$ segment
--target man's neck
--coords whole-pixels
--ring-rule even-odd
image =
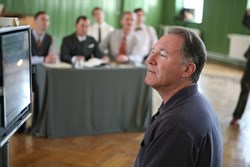
[[[45,31],[40,29],[36,29],[35,27],[34,31],[35,29],[36,34],[40,37],[44,35]]]
[[[137,23],[136,28],[140,28],[139,27],[141,28],[143,25],[143,23]]]
[[[123,31],[124,35],[128,36],[127,35],[131,32],[131,29],[130,28],[126,29],[124,27]]]
[[[164,103],[164,104],[168,102],[168,100],[178,92],[183,89],[192,85],[193,84],[190,80],[190,82],[181,84],[177,86],[170,87],[164,88],[166,87],[156,88],[155,88],[157,92],[158,92],[162,99]]]

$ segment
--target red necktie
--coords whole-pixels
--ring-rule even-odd
[[[119,55],[126,55],[126,36],[124,35],[122,39],[122,40],[119,51]]]

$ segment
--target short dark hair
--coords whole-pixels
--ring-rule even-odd
[[[76,20],[75,24],[79,24],[78,23],[81,19],[85,20],[89,20],[88,19],[86,16],[79,16]]]
[[[95,11],[98,10],[103,11],[101,7],[95,7],[94,9],[93,7],[91,14],[92,12],[92,16],[93,16]]]
[[[39,15],[46,14],[48,13],[44,11],[40,11],[38,12],[34,15],[34,19],[36,20],[39,16]]]
[[[207,58],[207,54],[205,46],[203,42],[198,35],[197,35],[192,31],[186,28],[177,26],[169,29],[167,34],[173,34],[178,35],[184,39],[184,42],[182,46],[181,50],[183,54],[181,59],[181,63],[186,64],[190,63],[194,63],[196,65],[196,69],[194,73],[192,74],[191,79],[193,83],[196,83],[199,79],[200,74],[203,68]]]
[[[142,11],[143,12],[145,11],[141,8],[138,8],[134,9],[135,14],[136,13]]]

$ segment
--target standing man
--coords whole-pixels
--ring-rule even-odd
[[[241,80],[241,91],[239,97],[238,102],[235,109],[233,113],[233,118],[230,123],[230,125],[234,126],[238,126],[239,125],[238,122],[241,118],[244,113],[245,109],[245,108],[247,104],[250,88],[250,45],[249,47],[245,53],[244,56],[247,60],[246,67],[245,65],[244,73]],[[242,22],[245,27],[250,28],[250,9],[247,9],[244,14]]]
[[[47,13],[44,11],[38,11],[34,16],[34,29],[32,30],[32,34],[31,38],[32,42],[32,60],[31,58],[32,64],[51,63],[56,63],[58,57],[56,48],[55,41],[52,37],[52,36],[47,33],[46,32],[50,23],[49,17]]]
[[[87,35],[88,28],[90,20],[85,16],[79,16],[76,20],[75,27],[76,31],[72,34],[63,38],[62,44],[61,47],[61,60],[68,63],[73,64],[77,61],[82,61],[90,59],[91,57],[104,58],[104,54],[100,50],[96,41],[93,37]]]
[[[90,26],[88,30],[88,35],[89,35],[95,38],[95,39],[98,43],[99,44],[108,34],[114,30],[114,28],[112,26],[105,22],[105,15],[101,7],[95,7],[92,11],[92,15],[95,21],[95,23],[91,25]]]
[[[135,16],[133,12],[124,12],[122,15],[120,22],[122,27],[121,29],[114,30],[113,32],[109,33],[107,37],[104,39],[100,45],[100,47],[104,52],[104,50],[108,50],[108,54],[110,58],[110,60],[120,64],[132,62],[133,63],[141,63],[143,59],[143,54],[142,49],[140,46],[140,42],[138,38],[134,32],[135,20]]]
[[[140,45],[142,49],[144,52],[144,59],[146,59],[148,55],[149,55],[151,50],[153,46],[156,42],[158,38],[155,29],[151,26],[145,25],[144,22],[145,18],[145,14],[143,10],[144,9],[138,8],[134,10],[134,11],[137,17],[136,22],[135,32],[137,36],[138,36],[140,41]]]
[[[173,28],[154,45],[153,49],[146,62],[147,66],[147,71],[145,83],[154,88],[160,95],[163,101],[158,111],[153,117],[150,125],[146,131],[134,166],[137,167],[163,167],[167,166],[172,167],[221,167],[222,163],[222,154],[221,131],[215,112],[206,99],[198,90],[197,82],[203,67],[206,60],[206,49],[201,39],[188,29],[177,27]]]

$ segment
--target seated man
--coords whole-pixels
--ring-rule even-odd
[[[141,47],[144,52],[144,58],[145,60],[150,53],[153,46],[156,42],[158,38],[155,30],[152,26],[146,25],[144,24],[145,14],[143,10],[144,9],[138,8],[134,10],[134,11],[137,17],[136,22],[135,32],[140,40]]]
[[[103,8],[95,7],[92,11],[92,15],[95,21],[96,22],[91,25],[90,26],[88,30],[88,35],[89,35],[95,38],[95,40],[99,43],[111,32],[115,29],[112,26],[105,22],[105,15],[102,9]]]
[[[141,63],[143,59],[143,53],[140,47],[140,42],[138,38],[134,32],[135,16],[135,14],[131,12],[124,12],[121,19],[121,24],[122,28],[120,29],[115,30],[108,35],[100,44],[100,48],[104,51],[104,50],[108,50],[108,54],[110,57],[111,61],[114,61],[118,63],[126,63],[130,62],[135,63]]]
[[[57,54],[55,42],[51,35],[50,35],[45,31],[48,29],[49,23],[49,18],[48,14],[44,11],[40,11],[34,15],[34,29],[33,29],[31,34],[32,34],[31,38],[32,42],[32,64],[39,64],[44,62],[47,63],[56,63],[57,59]]]
[[[87,35],[88,27],[90,22],[88,18],[85,16],[79,16],[76,21],[75,27],[76,31],[72,34],[63,38],[62,44],[61,47],[61,61],[74,64],[77,61],[87,60],[91,58],[93,56],[99,58],[104,58],[104,54],[100,50],[97,43],[93,37]]]
[[[31,45],[32,45],[31,49],[32,53],[31,62],[33,66],[32,73],[32,87],[34,95],[33,98],[33,106],[32,123],[32,127],[34,127],[37,121],[39,113],[39,108],[38,103],[39,99],[37,82],[36,81],[36,66],[37,64],[48,63],[52,64],[57,62],[58,58],[55,42],[55,41],[50,34],[46,33],[46,31],[48,28],[50,22],[49,21],[49,15],[44,11],[38,11],[34,16],[34,27],[31,33]],[[25,130],[25,123],[19,130],[19,132],[21,132]],[[32,128],[28,128],[27,131],[30,132]]]

